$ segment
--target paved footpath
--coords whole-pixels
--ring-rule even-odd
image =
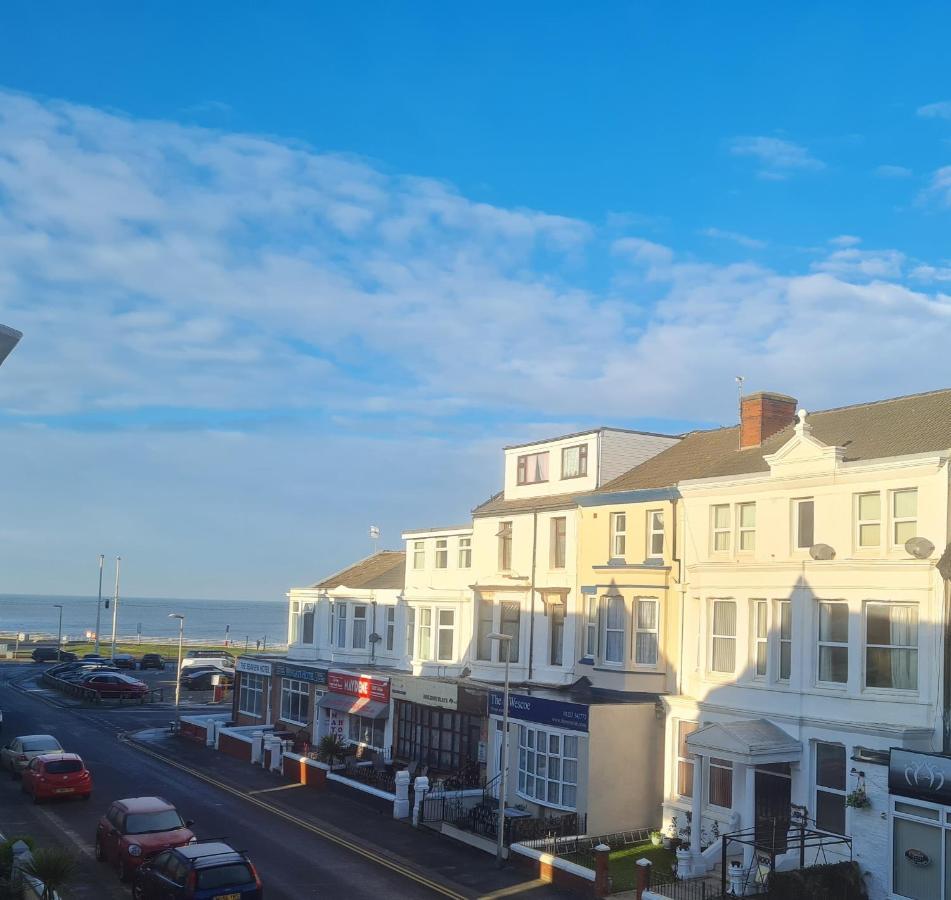
[[[406,867],[435,884],[441,884],[464,897],[487,898],[517,897],[532,900],[574,897],[569,893],[532,879],[515,867],[496,868],[494,857],[425,829],[414,829],[408,822],[392,819],[392,803],[329,781],[322,791],[288,782],[278,774],[228,756],[190,740],[168,734],[167,730],[150,730],[127,736],[130,743],[144,752],[158,754],[167,765],[175,766],[242,796],[249,804],[249,814],[290,816],[309,829],[352,850],[364,850],[376,861]],[[275,812],[254,809],[255,805],[271,807]]]

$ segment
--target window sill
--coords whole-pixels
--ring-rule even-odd
[[[253,718],[259,719],[263,718],[263,713],[256,713],[245,710],[238,709],[238,714]]]
[[[542,807],[569,812],[577,812],[577,806],[565,806],[541,800],[523,793],[516,788],[516,795],[529,802]]]
[[[909,700],[918,700],[920,694],[919,690],[881,688],[873,687],[863,687],[861,692],[863,696],[878,699],[905,702]]]

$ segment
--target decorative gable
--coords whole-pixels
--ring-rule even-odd
[[[824,444],[813,436],[811,426],[807,421],[807,412],[803,409],[799,409],[793,437],[774,453],[763,457],[770,468],[771,474],[786,477],[801,475],[832,474],[838,470],[844,458],[845,448]]]

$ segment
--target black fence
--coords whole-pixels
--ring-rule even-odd
[[[652,872],[649,889],[670,900],[721,900],[723,895],[719,886],[703,879],[678,880],[673,874],[660,875]]]

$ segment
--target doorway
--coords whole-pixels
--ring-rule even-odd
[[[791,777],[790,766],[787,762],[758,767],[755,772],[755,799],[754,803],[755,825],[755,842],[758,849],[778,854],[786,852],[791,812]]]

